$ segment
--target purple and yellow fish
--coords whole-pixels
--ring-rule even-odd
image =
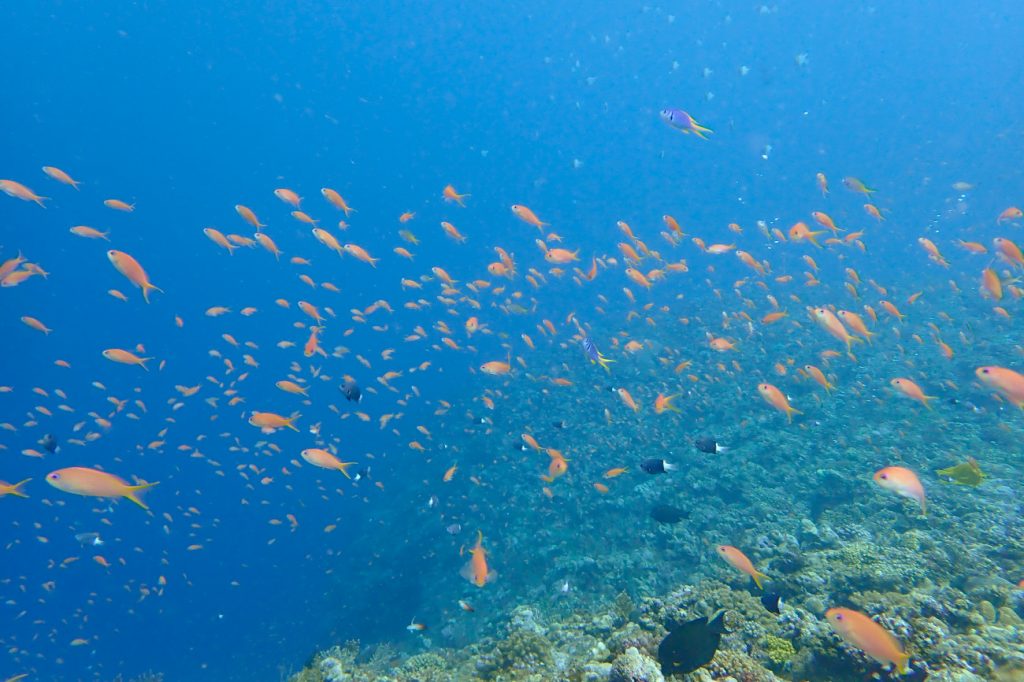
[[[677,109],[663,109],[660,113],[660,118],[670,126],[684,133],[691,133],[703,139],[708,139],[704,133],[713,133],[711,129],[702,126],[692,117],[687,112]]]
[[[844,186],[849,190],[853,192],[860,193],[866,196],[877,191],[865,185],[862,181],[855,177],[847,176],[842,181]]]
[[[589,336],[584,336],[581,343],[585,356],[593,363],[599,364],[603,368],[610,373],[609,363],[614,362],[601,354],[592,340]]]

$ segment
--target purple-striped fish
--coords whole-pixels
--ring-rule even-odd
[[[686,112],[679,109],[670,109],[662,109],[659,116],[670,126],[684,133],[692,133],[702,139],[707,139],[704,133],[709,133],[714,132],[710,129],[702,126],[692,117]]]
[[[598,364],[610,373],[609,363],[615,362],[604,357],[598,350],[589,336],[584,336],[581,343],[585,356],[593,363]]]

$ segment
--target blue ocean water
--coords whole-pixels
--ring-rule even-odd
[[[453,605],[467,591],[458,571],[479,526],[502,575],[494,613],[544,591],[556,598],[551,549],[583,555],[610,551],[586,524],[630,523],[581,494],[559,513],[536,509],[538,465],[525,472],[510,444],[525,430],[543,431],[560,407],[577,424],[603,420],[604,399],[591,392],[561,404],[535,376],[569,376],[586,385],[612,382],[583,359],[566,318],[575,311],[609,355],[631,305],[620,294],[629,283],[611,268],[585,288],[566,275],[535,288],[521,279],[530,266],[548,272],[533,241],[541,234],[509,213],[511,203],[531,206],[581,259],[616,254],[621,219],[663,252],[661,214],[675,215],[686,231],[710,243],[762,243],[756,220],[784,230],[816,209],[865,226],[861,197],[845,192],[839,179],[855,175],[876,188],[894,214],[872,233],[867,253],[850,252],[819,298],[833,303],[842,293],[843,266],[902,292],[943,285],[948,278],[923,257],[916,237],[928,234],[958,266],[953,239],[991,239],[981,226],[1021,199],[1022,64],[1016,32],[1024,13],[1017,3],[840,4],[624,3],[115,3],[40,2],[9,5],[0,33],[0,56],[6,68],[0,174],[51,198],[45,208],[0,195],[0,261],[21,253],[51,273],[2,292],[5,335],[0,409],[3,481],[31,480],[28,500],[3,498],[3,674],[46,680],[111,680],[157,670],[169,680],[269,679],[298,668],[318,649],[347,640],[408,642],[410,618],[442,620],[435,599]],[[679,317],[705,320],[659,338],[683,357],[693,354],[723,313],[741,308],[731,283],[751,273],[733,258],[710,264],[686,239],[672,254],[689,260],[690,272],[637,295]],[[161,483],[145,496],[153,511],[59,494],[43,482],[48,470],[78,464]],[[411,292],[399,284],[441,266],[463,285],[484,277],[496,245],[515,253],[525,315],[505,314],[490,304],[505,297],[462,290],[446,305],[433,281]],[[618,459],[598,457],[614,442],[580,428],[563,445],[603,469],[654,453],[642,420],[616,424]],[[354,484],[333,473],[293,466],[314,422],[372,477]],[[328,252],[272,193],[279,186],[298,190],[306,210],[336,234],[382,258],[376,268]],[[228,255],[202,235],[204,226],[249,235],[233,205],[251,206],[285,254],[280,263],[258,248]],[[724,424],[765,408],[735,386],[719,385],[703,393],[702,424]],[[334,309],[321,339],[325,349],[348,348],[341,357],[304,359],[299,299]],[[160,289],[149,305],[106,261],[108,247],[134,254]],[[623,371],[635,395],[671,391],[672,371],[650,360]],[[262,434],[245,422],[248,409],[300,414],[299,431]],[[682,107],[715,132],[707,142],[677,133],[658,119],[666,107]],[[505,355],[506,340],[527,363],[507,385],[470,370]],[[805,251],[774,245],[748,249],[801,280]],[[153,357],[149,372],[104,361],[100,350],[140,345]],[[310,405],[273,387],[294,361],[313,386]],[[334,229],[341,216],[317,195],[322,186],[335,188],[356,208],[347,231]],[[345,373],[374,390],[359,407],[345,402],[337,387]],[[498,405],[493,432],[473,426],[468,414],[487,415],[477,399],[489,388]],[[40,459],[20,455],[47,432],[62,440],[61,453]],[[73,537],[88,530],[103,533],[105,569]],[[412,264],[391,252],[404,226],[420,238]],[[109,395],[129,402],[108,431],[93,425],[89,412],[109,416]],[[42,175],[44,164],[60,167],[82,182],[79,193]],[[110,245],[68,235],[73,224],[110,230]],[[490,630],[482,624],[448,633],[448,644],[466,644]],[[448,183],[471,195],[464,211],[440,199]],[[494,332],[467,339],[461,324],[474,313]],[[351,312],[382,299],[394,307],[353,322]],[[175,410],[176,385],[199,385],[200,393]],[[584,589],[596,600],[618,592],[596,577]],[[455,245],[437,225],[452,221],[469,241]],[[17,322],[24,314],[54,329],[48,337]],[[311,289],[297,278],[304,272],[341,290]],[[442,490],[439,474],[457,461],[460,477]],[[813,180],[826,172],[833,195],[826,204]],[[131,214],[101,205],[111,197],[137,205]],[[532,359],[519,339],[525,333],[544,346]],[[81,447],[65,442],[89,430],[103,436]],[[554,341],[537,330],[543,318],[560,326]],[[404,372],[389,386],[376,381],[387,369]],[[793,339],[777,338],[779,353],[795,353]],[[231,309],[223,318],[203,315],[213,305]],[[428,340],[403,342],[421,324]],[[292,255],[311,259],[307,269],[287,262]],[[258,346],[234,349],[221,335]],[[674,565],[671,578],[683,580],[690,568]],[[459,352],[441,345],[443,335],[458,340]],[[597,295],[612,299],[602,320]],[[378,418],[403,413],[383,430]],[[232,359],[232,374],[211,348]],[[228,406],[234,387],[245,403]],[[332,379],[312,379],[311,364]],[[420,297],[431,307],[403,308]]]

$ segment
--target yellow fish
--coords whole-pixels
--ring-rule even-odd
[[[953,483],[961,485],[976,486],[983,482],[986,476],[981,470],[977,461],[972,457],[968,457],[967,461],[945,469],[937,470],[936,473],[941,476],[948,477]]]

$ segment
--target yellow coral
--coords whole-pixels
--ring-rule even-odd
[[[796,652],[795,648],[791,641],[768,634],[765,640],[765,651],[771,661],[776,664],[784,663],[790,660],[795,656]]]

